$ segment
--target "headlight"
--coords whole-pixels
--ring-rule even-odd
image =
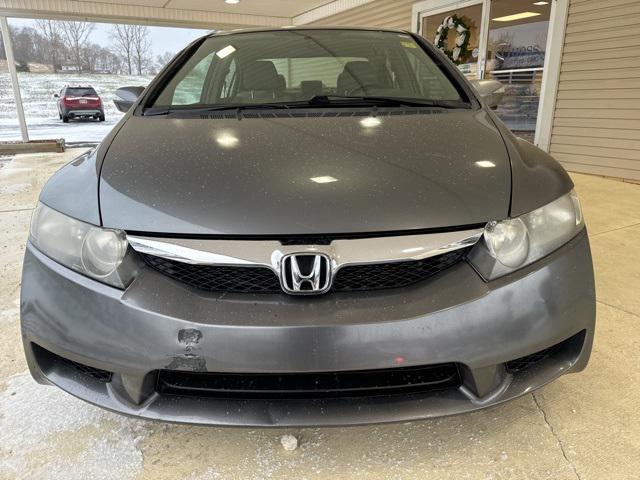
[[[127,287],[135,275],[137,268],[136,262],[129,253],[127,240],[124,232],[118,230],[104,229],[69,217],[39,203],[33,214],[30,232],[31,243],[40,251],[57,262],[80,273],[98,280],[114,287],[123,288]]]
[[[476,245],[469,256],[470,261],[482,276],[488,280],[493,279],[530,264],[554,251],[574,237],[584,226],[580,203],[575,192],[571,192],[544,206],[519,217],[488,223],[481,242]]]

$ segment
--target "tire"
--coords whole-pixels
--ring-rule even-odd
[[[99,116],[99,120],[100,122],[104,122],[105,120],[105,115],[103,114]]]
[[[69,117],[65,115],[62,115],[62,119],[63,123],[68,123],[69,121]]]

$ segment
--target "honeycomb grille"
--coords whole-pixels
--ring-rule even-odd
[[[270,399],[285,398],[289,399],[346,398],[361,398],[402,394],[422,393],[457,388],[462,382],[456,363],[435,365],[371,370],[300,373],[237,373],[191,372],[167,370],[159,370],[156,389],[160,394],[205,397],[246,399],[253,398]]]
[[[279,280],[273,271],[264,267],[237,267],[198,265],[188,264],[151,255],[144,254],[143,258],[150,267],[180,282],[202,290],[213,292],[250,293],[282,293]],[[464,259],[468,249],[462,249],[422,260],[375,264],[345,266],[337,272],[331,291],[340,292],[376,290],[404,287],[423,281],[450,267]]]
[[[518,373],[527,369],[544,360],[554,353],[557,349],[557,346],[553,346],[535,353],[507,362],[506,365],[507,371],[514,373]]]
[[[387,289],[408,286],[424,280],[448,268],[462,260],[466,254],[467,249],[462,249],[417,261],[409,261],[389,263],[346,266],[339,270],[334,281],[333,287],[334,291],[357,291]]]
[[[93,378],[98,381],[102,383],[107,383],[111,382],[113,374],[110,372],[92,367],[65,359],[67,364],[73,367],[77,371],[82,374]]]
[[[174,261],[151,255],[144,255],[144,259],[149,266],[176,280],[202,290],[242,293],[272,293],[281,291],[279,280],[271,269],[260,267],[239,267],[195,265]]]

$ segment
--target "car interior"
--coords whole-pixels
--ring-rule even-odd
[[[245,48],[240,41],[230,43],[222,49],[213,46],[195,54],[181,69],[157,98],[154,105],[191,106],[219,104],[252,104],[299,101],[305,101],[317,96],[380,96],[442,100],[460,100],[460,96],[439,68],[418,46],[409,36],[383,45],[369,45],[360,40],[347,47],[334,48],[331,40],[305,42],[305,49],[296,44],[296,56],[291,56],[285,41],[281,43],[265,42],[265,47],[257,46],[255,41]],[[234,53],[220,57],[220,52],[231,48]]]

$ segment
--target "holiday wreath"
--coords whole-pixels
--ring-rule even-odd
[[[457,64],[462,62],[469,55],[468,48],[471,35],[470,29],[461,18],[455,15],[445,17],[442,23],[438,28],[434,41],[434,45],[442,51]],[[447,38],[451,29],[454,29],[457,34],[454,50],[447,50]]]

